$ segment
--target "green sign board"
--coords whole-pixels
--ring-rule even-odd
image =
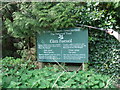
[[[80,63],[87,62],[88,60],[88,30],[84,30],[80,28],[70,28],[72,29],[58,30],[57,32],[47,31],[42,32],[44,33],[37,34],[37,57],[38,61],[45,62],[59,62],[76,63]]]

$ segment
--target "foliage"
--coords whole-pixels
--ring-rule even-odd
[[[13,67],[18,65],[22,63],[24,61],[20,59],[19,58],[15,59],[12,57],[7,57],[3,59],[5,61],[2,62],[2,66],[5,67],[10,68],[12,65]]]
[[[13,13],[13,22],[12,22],[8,19],[6,19],[6,27],[7,27],[9,32],[10,32],[15,36],[27,38],[31,36],[33,36],[38,32],[45,30],[56,30],[64,28],[73,27],[77,26],[77,24],[90,24],[94,21],[99,20],[100,20],[102,15],[104,11],[102,10],[98,10],[94,5],[91,9],[91,5],[93,5],[96,3],[91,4],[76,2],[78,3],[72,2],[50,2],[52,3],[46,2],[39,2],[39,3],[34,2],[32,3],[24,3],[20,4],[20,11],[16,12]],[[92,22],[90,22],[91,20]]]
[[[116,78],[115,76],[115,79],[119,79],[119,72],[120,68],[119,55],[120,55],[119,53],[120,49],[119,48],[120,44],[117,40],[116,41],[114,37],[106,35],[103,33],[99,34],[101,35],[97,35],[97,37],[95,38],[94,39],[95,36],[95,34],[90,34],[91,38],[94,38],[90,40],[89,45],[90,49],[89,47],[89,63],[88,68],[92,68],[96,69],[99,72],[104,74],[106,75],[110,74],[109,75],[115,74]],[[99,33],[95,33],[97,34]]]
[[[90,63],[89,61],[90,68],[94,68],[105,74],[111,74],[115,73],[117,77],[118,75],[119,77],[120,61],[119,63],[120,47],[120,43],[112,36],[111,36],[108,34],[104,32],[99,31],[97,30],[89,29],[89,57]],[[105,23],[100,24],[107,27],[116,29],[120,34],[120,27],[119,22],[120,24],[120,19],[118,9],[120,6],[120,2],[118,3],[100,3],[101,7],[98,8],[100,8],[105,11],[104,17],[100,21]],[[102,6],[106,5],[106,7],[102,7]]]
[[[97,73],[97,75],[93,70],[87,71],[70,72],[66,72],[62,71],[58,68],[54,67],[46,67],[42,69],[38,69],[34,70],[28,68],[24,68],[24,67],[18,64],[19,63],[21,62],[20,59],[14,59],[10,57],[9,59],[8,57],[3,59],[2,58],[3,67],[2,71],[3,71],[2,83],[2,87],[5,88],[104,88],[105,86],[109,86],[106,88],[114,88],[114,85],[113,87],[112,82],[108,82],[108,81],[110,78],[109,76],[103,75]],[[15,68],[10,68],[10,62],[12,67],[13,65],[14,67]],[[17,66],[21,67],[20,69],[16,68]],[[5,61],[7,60],[8,62]],[[9,67],[6,67],[7,66]]]
[[[10,3],[6,2],[2,3],[4,2],[1,3],[2,7],[0,8],[1,10],[2,19],[1,17],[2,21],[2,25],[1,23],[2,27],[1,25],[2,29],[1,28],[2,32],[1,30],[2,34],[1,36],[2,40],[2,57],[10,56],[13,57],[21,57],[16,53],[18,52],[16,52],[18,48],[17,49],[14,45],[14,43],[18,43],[20,41],[18,40],[20,39],[16,38],[9,33],[8,32],[7,28],[5,26],[5,20],[8,19],[11,21],[13,21],[13,20],[12,16],[13,12],[17,11],[18,9],[17,5],[14,3],[8,4]]]
[[[42,2],[38,3],[32,2],[34,3],[25,3],[17,4],[17,6],[20,9],[11,14],[13,15],[10,14],[13,20],[13,21],[8,17],[6,17],[6,26],[10,34],[11,32],[13,36],[16,36],[22,38],[24,37],[26,42],[32,41],[28,39],[28,38],[35,35],[37,33],[41,31],[48,30],[53,30],[60,29],[68,27],[75,27],[80,25],[81,24],[85,24],[97,27],[100,27],[108,29],[108,28],[112,28],[119,32],[120,32],[120,2],[87,2],[89,3],[81,2],[64,2],[66,3],[60,2],[51,2],[53,3],[47,2]],[[110,36],[104,32],[96,30],[90,29],[89,30],[89,61],[90,68],[95,68],[97,71],[99,68],[99,71],[106,74],[110,74],[114,73],[119,76],[119,72],[120,64],[118,61],[119,57],[119,46],[120,46],[118,41],[113,38],[115,37]],[[24,44],[27,46],[27,43]]]
[[[1,58],[2,64],[2,68],[5,69],[3,68],[8,69],[17,69],[21,68],[26,69],[35,69],[35,67],[34,63],[30,60],[25,61],[25,60],[18,58],[14,59],[16,58],[10,57],[6,57],[2,59]]]

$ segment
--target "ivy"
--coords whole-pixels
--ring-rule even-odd
[[[98,32],[94,33],[95,34],[89,33],[89,36],[92,37],[88,40],[90,40],[89,43],[89,54],[90,66],[91,68],[95,68],[97,71],[99,68],[99,72],[106,74],[111,74],[115,73],[118,77],[119,73],[120,66],[119,59],[119,54],[120,46],[119,48],[120,44],[119,41],[118,41],[113,37],[100,32],[99,32],[101,34],[98,34]],[[93,31],[91,30],[91,32],[95,32]],[[97,37],[95,35],[97,34]],[[95,36],[96,38],[94,38]]]

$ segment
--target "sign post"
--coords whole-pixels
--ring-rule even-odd
[[[37,34],[37,57],[38,61],[43,62],[58,62],[75,63],[83,63],[88,62],[88,30],[85,30],[81,28],[73,28],[69,29],[59,30],[55,32],[51,31],[44,31],[43,33]]]

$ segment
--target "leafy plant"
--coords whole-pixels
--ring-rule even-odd
[[[89,42],[89,48],[90,46],[89,51],[89,68],[94,68],[100,72],[106,74],[111,74],[111,76],[114,72],[115,73],[117,77],[119,74],[120,63],[119,62],[119,47],[120,43],[116,40],[115,39],[115,38],[106,34],[103,33],[105,32],[96,31],[96,34],[95,32],[91,30],[89,34],[89,35],[92,39]],[[96,37],[96,38],[93,37],[97,36]],[[99,33],[101,34],[98,34]]]
[[[12,70],[12,73],[11,71],[5,72],[4,71],[3,82],[3,88],[52,88],[52,87],[56,80],[62,72],[60,72],[58,71],[60,70],[56,71],[51,70],[55,67],[48,68],[50,67],[46,68],[44,68],[40,70],[29,70],[31,71],[25,70],[25,71],[22,69],[16,70]],[[102,75],[98,74],[96,74],[92,71],[79,71],[73,78],[69,79],[72,75],[73,74],[75,73],[73,72],[66,72],[59,78],[54,87],[55,88],[104,88],[107,84],[107,82],[109,78],[109,76]],[[108,87],[108,88],[112,88],[115,86],[111,85],[111,83],[110,81]]]
[[[11,15],[8,12],[7,7],[2,11],[5,12],[7,9],[7,13],[4,13],[4,17],[5,19],[3,24],[7,27],[8,32],[15,37],[24,38],[25,42],[27,42],[24,44],[28,47],[31,46],[27,43],[32,40],[28,37],[33,37],[39,32],[46,30],[57,30],[68,27],[73,27],[80,26],[80,24],[85,24],[93,26],[100,27],[108,29],[108,28],[112,28],[120,32],[120,2],[87,2],[89,3],[83,2],[64,2],[66,3],[60,2],[38,2],[40,3],[32,2],[34,3],[28,2],[30,3],[25,3],[15,4],[15,8],[12,8],[12,5],[7,5],[11,8],[8,9],[12,11]],[[115,73],[118,77],[119,73],[120,64],[119,61],[119,47],[120,45],[118,41],[113,38],[115,37],[110,36],[104,32],[99,31],[91,29],[89,29],[89,68],[94,68],[105,74],[111,74]],[[23,52],[25,52],[24,49]],[[15,9],[17,8],[18,10]]]
[[[110,76],[102,75],[93,71],[93,70],[86,71],[70,72],[60,71],[60,69],[55,67],[47,67],[40,69],[35,69],[34,71],[30,65],[31,69],[28,67],[24,68],[23,64],[24,65],[29,63],[22,63],[23,65],[17,63],[21,63],[20,59],[14,59],[10,57],[11,58],[6,57],[6,58],[2,60],[3,64],[2,73],[3,74],[2,81],[2,88],[103,88],[105,87],[110,88],[114,88],[114,86],[112,82],[113,81],[109,82],[107,81],[110,80]],[[9,65],[12,64],[10,65],[15,67],[11,68]],[[21,68],[16,68],[16,67],[20,67]],[[11,63],[12,61],[13,63],[13,64]],[[5,61],[7,60],[8,62]]]
[[[35,68],[35,67],[34,63],[30,60],[26,60],[26,61],[22,59],[18,58],[14,59],[16,58],[10,57],[5,57],[4,59],[0,59],[2,63],[2,67],[4,71],[6,69],[7,70],[16,68],[17,69],[21,68],[25,69],[28,68],[26,69],[31,69]]]

